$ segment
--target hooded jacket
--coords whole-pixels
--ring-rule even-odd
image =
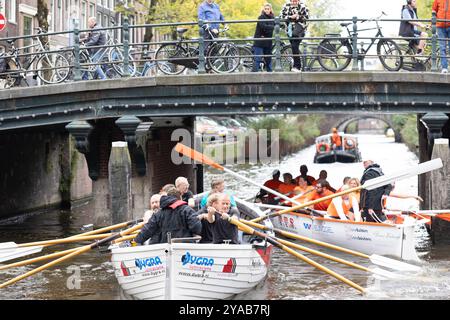
[[[360,208],[365,209],[373,209],[374,211],[378,211],[382,210],[382,205],[381,200],[383,195],[388,195],[392,189],[392,185],[387,185],[371,190],[362,189],[360,196]],[[367,181],[384,175],[381,168],[378,164],[372,164],[366,168],[361,179],[361,186]]]
[[[259,17],[254,36],[254,38],[272,38],[274,27],[275,26],[274,21],[266,21],[264,20],[274,19],[274,15],[273,14],[269,15],[262,13]],[[254,45],[255,47],[266,48],[272,48],[272,40],[270,39],[268,40],[254,40]]]
[[[160,210],[151,217],[147,224],[145,224],[141,231],[135,239],[135,242],[142,244],[151,237],[150,243],[167,243],[167,233],[170,232],[172,238],[177,238],[190,237],[201,234],[202,225],[197,216],[196,212],[183,201],[172,196],[162,196],[160,200]]]

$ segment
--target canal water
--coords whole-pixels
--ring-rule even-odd
[[[275,299],[328,300],[343,299],[347,300],[446,299],[450,298],[450,251],[448,246],[433,246],[425,228],[416,228],[416,247],[423,262],[423,273],[410,278],[405,274],[400,274],[398,279],[388,281],[377,279],[369,274],[331,261],[306,254],[305,255],[367,289],[368,293],[363,296],[357,291],[328,275],[278,249],[274,251],[271,268],[267,279],[263,285],[247,294],[244,298],[262,300]],[[5,289],[0,289],[0,299],[69,299],[108,300],[119,299],[119,290],[108,254],[93,250],[76,258],[39,273]],[[45,213],[25,215],[13,220],[0,222],[0,242],[13,241],[18,243],[65,237],[82,232],[80,228],[88,223],[92,208],[87,204],[68,211],[57,210]],[[313,164],[314,145],[297,153],[281,159],[279,163],[266,165],[237,165],[229,168],[261,184],[270,177],[272,171],[277,167],[282,173],[291,172],[295,178],[299,173],[299,166],[304,163],[309,167],[309,174],[317,177],[321,169],[327,170],[329,183],[336,188],[341,187],[343,176],[361,177],[363,170],[362,163],[346,164],[339,163],[329,164]],[[371,159],[380,164],[386,174],[417,164],[419,160],[405,146],[381,135],[358,135],[363,159]],[[207,168],[205,176],[205,187],[215,175],[223,175],[228,189],[244,198],[254,197],[259,188],[228,175]],[[396,182],[396,192],[417,195],[417,177]],[[39,266],[35,265],[0,271],[0,283],[5,281]],[[367,266],[371,265],[364,259],[313,246],[309,247]],[[413,209],[419,207],[415,200],[400,200],[389,203],[392,208],[401,209]],[[71,248],[71,245],[60,245],[43,251],[50,252]],[[74,282],[79,278],[80,282]]]

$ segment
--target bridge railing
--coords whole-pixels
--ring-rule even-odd
[[[8,87],[59,83],[67,81],[89,80],[98,77],[112,78],[136,76],[157,76],[169,74],[187,74],[251,72],[257,59],[252,49],[254,41],[264,39],[272,42],[270,54],[259,55],[262,61],[258,68],[267,68],[265,58],[271,58],[274,72],[289,71],[293,68],[295,59],[300,59],[302,71],[359,71],[364,70],[367,59],[379,59],[381,63],[376,67],[378,70],[436,72],[440,70],[440,62],[444,57],[439,50],[439,43],[450,39],[438,38],[436,23],[450,20],[440,20],[433,14],[431,19],[413,20],[430,24],[431,33],[426,37],[386,37],[380,32],[373,36],[366,36],[362,33],[369,31],[382,32],[380,24],[394,22],[399,23],[402,19],[360,19],[356,17],[349,19],[311,19],[307,21],[309,29],[324,23],[332,23],[337,32],[319,36],[289,37],[285,25],[286,21],[279,18],[264,21],[273,23],[274,29],[272,38],[255,38],[248,35],[239,38],[226,36],[226,29],[223,37],[208,39],[204,21],[131,25],[125,20],[124,25],[95,29],[107,35],[107,42],[100,46],[87,46],[82,43],[83,35],[89,33],[90,29],[81,30],[77,28],[69,31],[45,33],[41,30],[37,33],[32,35],[0,39],[0,43],[5,46],[0,59],[0,87]],[[131,35],[150,28],[159,36],[147,42],[135,42]],[[231,27],[229,32],[241,25],[250,25],[252,35],[259,20],[231,20],[224,22]],[[422,40],[427,42],[427,49],[421,54],[408,42]],[[299,52],[292,54],[291,40],[301,40]],[[377,27],[363,28],[368,22],[374,22]],[[222,21],[210,21],[207,23],[222,23]],[[188,33],[191,37],[185,37],[184,32]],[[28,78],[31,74],[35,81]],[[391,65],[387,66],[388,59]]]

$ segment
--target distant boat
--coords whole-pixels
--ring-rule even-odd
[[[173,238],[171,243],[165,243],[131,247],[111,247],[112,255],[111,259],[120,288],[120,294],[122,299],[142,299],[195,300],[226,299],[239,298],[265,281],[269,267],[273,246],[263,240],[244,235],[242,235],[242,244],[219,244],[181,243]],[[262,215],[261,210],[255,206],[248,206],[235,197],[242,219],[252,219]],[[270,227],[273,226],[268,218],[264,223]],[[274,235],[270,231],[268,235]]]
[[[315,141],[316,151],[314,158],[314,163],[329,163],[338,162],[349,163],[358,162],[362,161],[361,156],[359,149],[358,139],[355,135],[347,134],[340,132],[339,134],[341,138],[342,142],[342,150],[332,150],[331,138],[332,134],[328,134],[317,137]]]

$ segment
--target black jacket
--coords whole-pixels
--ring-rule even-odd
[[[269,19],[274,19],[274,16],[263,13],[258,17],[258,21],[255,32],[254,37],[255,38],[272,38],[274,27],[274,21],[263,21]],[[254,45],[255,47],[266,48],[271,48],[272,46],[272,40],[268,39],[270,40],[256,40],[254,41]]]
[[[205,218],[204,217],[201,221],[202,226],[201,237],[200,243],[212,243],[213,241],[213,227],[211,223]],[[208,214],[207,207],[204,207],[197,212],[197,216],[201,214]]]
[[[399,32],[399,36],[406,37],[414,37],[414,26],[410,23],[407,21],[401,21],[400,26]],[[417,9],[412,9],[407,6],[403,6],[402,9],[402,13],[401,18],[404,19],[403,14],[404,9],[406,8],[409,12],[411,17],[418,17],[417,14]]]
[[[368,190],[364,189],[361,191],[360,200],[360,207],[363,209],[372,209],[376,211],[382,210],[382,205],[381,200],[383,195],[388,195],[392,189],[392,185],[387,185],[372,190]],[[377,164],[373,164],[369,166],[365,170],[361,179],[361,186],[367,181],[384,175],[379,165]]]
[[[135,239],[135,242],[142,244],[150,238],[152,238],[151,243],[163,243],[167,242],[167,232],[171,232],[172,238],[192,237],[192,236],[201,234],[201,223],[197,216],[196,212],[184,202],[172,196],[161,196],[160,203],[161,210],[154,214],[144,226],[141,231]]]
[[[101,27],[95,25],[89,33],[86,39],[85,40],[85,46],[101,46],[106,44],[106,36],[103,30],[97,30]],[[89,50],[91,55],[95,53],[102,48],[94,48]]]

